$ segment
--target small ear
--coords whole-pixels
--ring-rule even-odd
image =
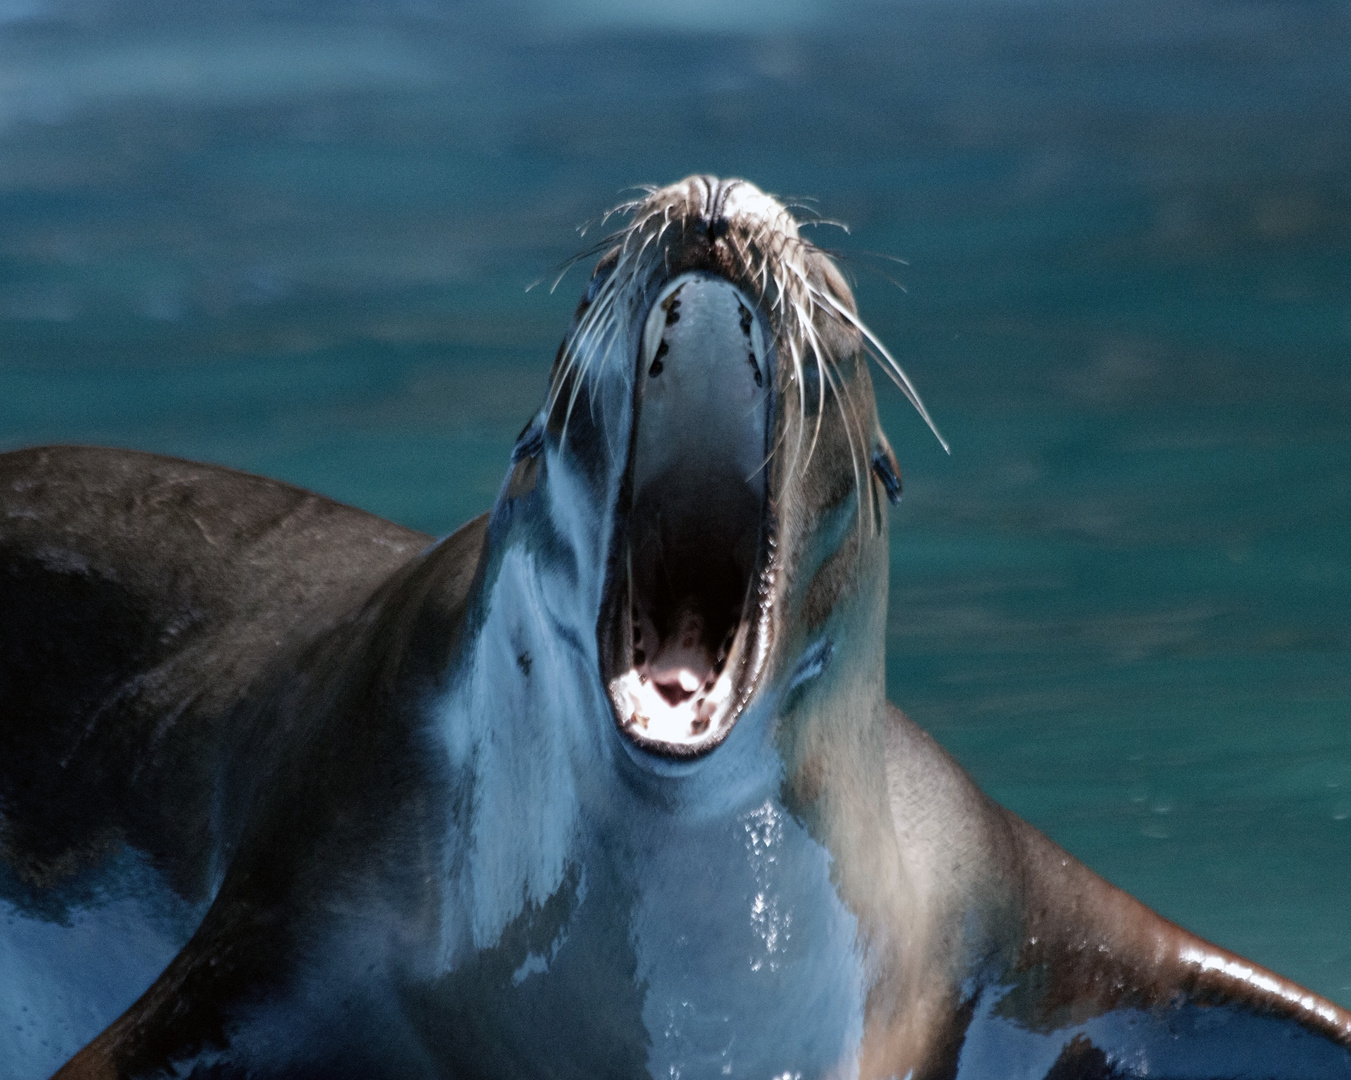
[[[872,468],[884,488],[888,501],[893,505],[899,504],[902,494],[902,477],[896,457],[885,435],[879,428],[876,434],[876,442],[872,457]]]

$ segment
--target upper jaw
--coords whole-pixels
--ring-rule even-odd
[[[597,630],[601,671],[619,732],[638,748],[669,758],[695,758],[721,744],[758,688],[768,652],[773,578],[773,520],[768,461],[775,413],[774,355],[762,316],[747,292],[707,270],[679,274],[661,287],[646,315],[636,358],[632,432],[609,557],[607,583]]]

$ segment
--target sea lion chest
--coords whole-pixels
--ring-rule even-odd
[[[869,969],[856,916],[840,897],[832,854],[781,801],[782,763],[768,734],[774,722],[766,706],[747,716],[717,753],[674,769],[631,760],[614,736],[613,719],[591,655],[566,598],[573,584],[546,576],[543,560],[509,546],[491,580],[487,616],[457,673],[424,716],[439,761],[433,799],[443,814],[427,831],[446,838],[434,892],[440,909],[437,945],[403,950],[400,1012],[434,1063],[433,1075],[476,1076],[772,1077],[824,1075],[853,1062],[862,1038]]]
[[[853,1059],[862,1036],[866,978],[856,918],[837,896],[829,854],[775,799],[766,798],[726,813],[703,819],[624,801],[578,837],[556,889],[540,904],[526,903],[493,943],[467,950],[444,975],[422,982],[415,992],[421,1039],[457,1075],[719,1077],[820,1076]]]

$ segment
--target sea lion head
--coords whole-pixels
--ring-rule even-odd
[[[594,607],[596,658],[615,728],[633,749],[662,758],[698,758],[721,744],[751,707],[763,702],[783,720],[842,656],[880,704],[886,591],[887,500],[899,497],[899,471],[878,423],[867,359],[880,358],[921,410],[904,374],[859,319],[850,288],[831,258],[801,236],[797,222],[783,205],[746,181],[693,176],[625,205],[629,224],[608,238],[554,364],[546,406],[522,436],[504,496],[530,495],[547,472],[547,501],[557,534],[578,560],[579,597]]]

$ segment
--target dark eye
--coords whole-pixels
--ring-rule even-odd
[[[511,459],[512,463],[535,457],[542,450],[544,438],[543,426],[537,416],[529,422],[519,435],[512,451]]]
[[[883,486],[889,502],[894,505],[899,504],[902,493],[902,483],[899,471],[888,449],[879,448],[874,453],[872,463],[873,469]]]

